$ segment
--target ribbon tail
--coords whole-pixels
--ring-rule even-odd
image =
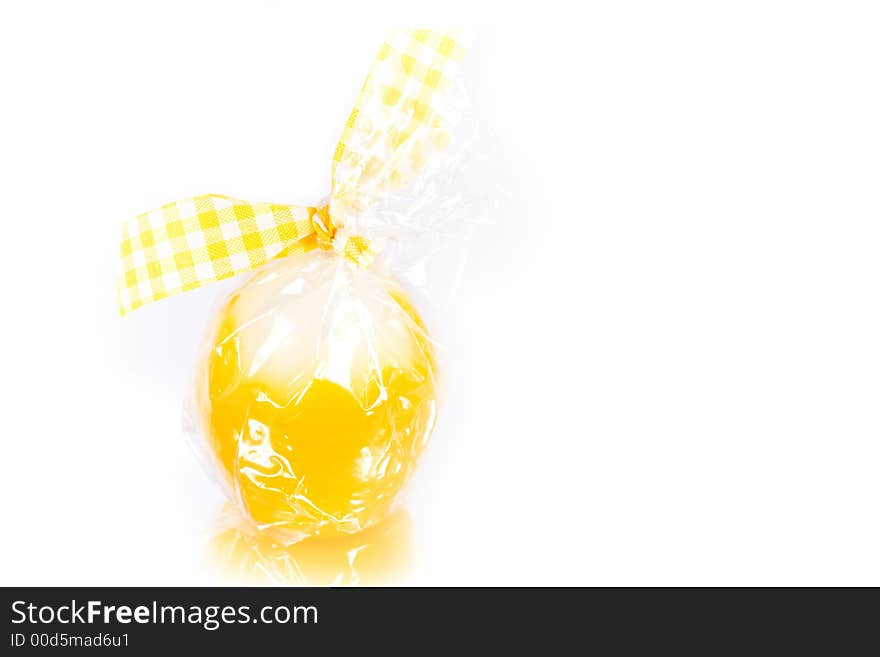
[[[146,304],[254,269],[279,256],[308,251],[318,246],[311,218],[318,209],[309,207],[264,203],[253,203],[219,195],[202,195],[167,204],[153,211],[142,214],[124,224],[120,252],[122,267],[118,282],[119,314],[124,315]]]
[[[336,221],[354,230],[351,218],[365,211],[383,197],[407,184],[421,173],[432,154],[446,147],[458,115],[450,90],[465,49],[457,32],[416,29],[395,31],[383,43],[364,84],[357,102],[344,128],[333,158],[330,212]]]

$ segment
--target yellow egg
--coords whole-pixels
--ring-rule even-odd
[[[409,479],[433,429],[436,410],[434,354],[423,323],[397,284],[328,252],[316,251],[273,261],[227,299],[207,338],[207,347],[196,380],[197,415],[211,454],[239,505],[256,524],[289,541],[311,536],[358,532],[388,515],[400,490]]]

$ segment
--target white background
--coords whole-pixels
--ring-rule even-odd
[[[498,178],[507,192],[504,209],[469,245],[468,283],[443,318],[454,344],[455,378],[441,427],[409,496],[416,543],[414,582],[435,584],[734,585],[880,585],[880,311],[877,306],[880,277],[880,16],[869,2],[607,3],[541,3],[518,15],[509,1],[465,14],[445,1],[443,20],[468,20],[477,26],[469,71],[475,114],[494,134]],[[241,2],[8,2],[0,10],[0,265],[3,284],[0,316],[2,584],[185,584],[217,581],[202,564],[201,544],[222,501],[180,436],[180,407],[199,339],[213,305],[234,281],[167,300],[120,321],[115,308],[115,258],[121,221],[172,200],[204,192],[289,203],[309,203],[327,192],[330,156],[369,63],[387,28],[411,19],[397,7],[374,1],[356,11],[323,3]]]

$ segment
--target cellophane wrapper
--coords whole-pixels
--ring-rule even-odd
[[[443,349],[434,337],[440,312],[456,289],[470,231],[487,217],[493,200],[481,186],[487,167],[476,121],[468,120],[464,83],[458,77],[444,97],[444,133],[426,141],[443,145],[426,156],[418,174],[401,186],[377,187],[364,179],[362,203],[341,205],[335,218],[341,224],[333,248],[277,258],[256,271],[222,302],[205,335],[185,413],[185,433],[227,495],[242,524],[287,546],[309,537],[355,534],[381,521],[394,511],[428,444],[436,423],[444,384]],[[366,237],[377,256],[368,267],[344,258],[338,244],[348,236]],[[389,128],[377,121],[376,131]]]

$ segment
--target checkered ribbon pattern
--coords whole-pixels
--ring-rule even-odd
[[[381,46],[334,153],[329,202],[318,207],[249,202],[218,195],[204,195],[170,203],[125,222],[120,249],[122,267],[118,283],[119,310],[122,316],[148,303],[253,269],[275,258],[320,248],[335,251],[358,265],[368,266],[374,255],[367,238],[346,232],[345,225],[387,194],[404,185],[421,171],[428,156],[449,141],[449,127],[443,104],[444,92],[449,86],[463,49],[456,33],[427,30],[408,30],[393,33]]]

